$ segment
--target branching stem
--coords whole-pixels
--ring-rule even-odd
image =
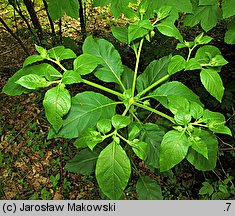
[[[136,85],[137,78],[139,65],[140,57],[143,44],[144,40],[143,37],[140,42],[139,48],[137,53],[136,60],[135,70],[133,79],[132,92],[132,96],[134,97]]]
[[[146,105],[143,105],[139,103],[134,103],[135,106],[136,104],[136,106],[147,110],[163,117],[167,119],[173,123],[175,123],[175,122],[174,118],[171,117],[167,115],[166,114],[152,108]]]

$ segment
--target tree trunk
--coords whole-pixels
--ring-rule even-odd
[[[18,1],[14,1],[17,3],[15,4],[14,3],[12,0],[8,2],[13,6],[14,9],[20,16],[26,24],[29,31],[30,31],[33,36],[35,36],[34,32],[33,32],[29,23],[25,16],[24,16],[19,4]],[[16,5],[17,4],[17,7]]]
[[[37,34],[40,41],[44,40],[43,39],[43,33],[42,28],[36,13],[34,7],[33,2],[30,0],[22,0],[24,1],[24,5],[25,4],[29,14],[34,27],[37,31]]]
[[[24,45],[20,38],[16,36],[12,30],[8,27],[4,20],[0,17],[0,23],[2,23],[5,28],[12,36],[13,37],[14,37],[21,46],[24,51],[27,55],[31,55],[30,54],[27,49]]]
[[[85,40],[86,36],[86,28],[84,16],[84,12],[83,7],[82,0],[78,0],[80,6],[79,11],[80,22],[81,28],[82,37],[83,41]]]
[[[59,41],[61,45],[63,40],[62,37],[63,39],[62,32],[62,19],[59,19]]]
[[[55,29],[53,21],[50,16],[48,10],[48,5],[46,1],[47,0],[43,0],[43,1],[45,8],[49,21],[51,29],[51,33],[55,36]]]

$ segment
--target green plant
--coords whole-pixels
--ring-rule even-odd
[[[225,124],[225,117],[220,113],[211,111],[205,108],[196,94],[185,85],[177,81],[169,81],[172,75],[186,71],[193,71],[200,74],[201,81],[207,91],[221,103],[224,92],[223,84],[219,74],[222,66],[228,63],[223,57],[219,49],[209,44],[212,38],[201,33],[192,41],[184,41],[180,32],[174,24],[178,17],[178,12],[186,12],[178,7],[174,8],[164,3],[155,3],[153,8],[149,2],[144,0],[140,4],[128,9],[129,27],[112,27],[112,33],[117,39],[129,45],[135,51],[136,59],[134,71],[123,64],[119,54],[111,43],[103,39],[87,37],[83,45],[83,54],[77,57],[73,51],[62,46],[57,47],[47,50],[40,46],[36,46],[39,55],[32,55],[25,60],[23,67],[11,77],[3,88],[3,92],[11,96],[18,95],[42,88],[47,88],[43,102],[47,120],[52,126],[48,135],[48,139],[60,137],[75,139],[74,144],[80,150],[75,157],[67,162],[65,168],[69,171],[86,175],[95,173],[98,184],[104,194],[111,199],[119,199],[127,185],[132,172],[138,173],[139,177],[136,187],[139,199],[162,199],[161,188],[157,181],[140,173],[135,163],[136,156],[145,162],[148,167],[158,169],[162,172],[169,170],[185,159],[197,169],[205,171],[214,169],[216,165],[218,146],[218,142],[214,133],[231,135],[231,131]],[[140,75],[139,68],[142,48],[146,39],[150,42],[156,28],[158,33],[180,40],[176,48],[189,50],[187,56],[170,54],[160,59],[152,61]],[[149,114],[162,118],[157,121],[145,122],[150,118],[143,118],[143,110]],[[106,95],[93,91],[81,91],[84,84],[91,86],[102,91]],[[75,59],[71,70],[66,69],[63,62],[68,59]],[[80,92],[73,97],[67,89],[71,84]],[[101,85],[89,80],[92,73],[105,84]],[[155,102],[159,102],[168,112],[163,112],[153,107]],[[49,63],[39,63],[45,60],[57,66],[58,70]],[[110,87],[109,83],[114,83],[116,88]]]
[[[51,198],[51,196],[50,191],[49,193],[45,187],[41,190],[41,199],[44,200],[50,200]],[[36,194],[31,198],[33,199],[38,198],[38,195]]]
[[[235,189],[234,185],[232,181],[234,178],[231,176],[226,176],[228,177],[224,180],[216,181],[212,183],[211,184],[208,180],[201,184],[203,184],[203,185],[199,191],[199,193],[202,197],[204,199],[211,199],[215,200],[222,199],[227,199],[231,197],[233,197],[234,199],[235,193]]]
[[[28,199],[31,200],[38,200],[39,198],[39,196],[37,192],[36,192]]]
[[[50,176],[50,180],[54,189],[56,189],[57,186],[60,179],[60,174],[59,173],[55,175],[57,176],[52,176],[54,175]]]
[[[71,182],[66,178],[64,178],[63,185],[63,189],[65,190],[69,190],[71,187]]]

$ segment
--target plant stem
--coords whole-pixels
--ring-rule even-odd
[[[122,116],[125,116],[129,110],[130,108],[130,104],[128,104],[125,109],[123,113],[122,112]]]
[[[170,76],[168,73],[167,75],[166,75],[151,85],[147,87],[147,88],[136,95],[136,98],[139,98],[143,95],[149,91],[153,88],[160,84],[161,83],[167,80]]]
[[[58,65],[63,71],[67,71],[67,70],[60,62],[50,58],[48,58],[46,59]]]
[[[114,135],[115,132],[114,131],[110,133],[111,134],[105,135],[103,137],[103,141],[108,138]]]
[[[139,103],[134,103],[135,106],[136,104],[136,106],[147,110],[163,117],[167,119],[173,123],[175,123],[174,118],[171,117],[167,115],[166,114],[152,108],[146,105],[143,105]]]
[[[124,95],[118,92],[111,89],[110,89],[98,84],[85,79],[81,79],[84,81],[82,82],[86,84],[94,87],[107,92],[122,98],[125,98]]]
[[[196,47],[198,45],[195,45],[191,48],[189,48],[189,53],[187,58],[187,62],[188,62],[191,56],[192,52]]]
[[[135,164],[132,160],[130,160],[132,164],[135,171],[136,171],[140,178],[142,178],[142,176]]]
[[[89,85],[102,90],[117,96],[123,98],[125,98],[124,95],[118,92],[103,86],[98,84],[85,79],[82,79],[85,84]],[[46,59],[58,65],[63,71],[67,71],[67,70],[60,62],[50,58],[48,58]]]
[[[152,23],[152,26],[155,26],[156,23],[160,21],[161,20],[157,19]]]
[[[122,136],[120,134],[116,133],[117,136],[128,144],[130,145],[131,142],[130,141],[126,139]]]
[[[201,124],[197,123],[192,123],[192,125],[197,126],[208,128],[208,126],[206,125]]]
[[[135,90],[137,78],[138,72],[139,63],[140,59],[141,52],[144,40],[143,37],[140,42],[140,43],[138,51],[136,58],[135,72],[134,75],[132,89],[132,96],[134,97]]]

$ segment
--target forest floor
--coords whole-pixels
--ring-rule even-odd
[[[92,200],[99,199],[105,199],[99,190],[94,176],[85,176],[68,172],[64,168],[66,162],[76,154],[77,150],[72,144],[72,142],[64,139],[47,140],[47,134],[49,127],[45,117],[42,105],[44,91],[20,96],[10,97],[1,93],[0,96],[0,199],[88,199]],[[174,176],[163,177],[153,176],[159,181],[163,188],[163,194],[165,199],[199,199],[198,191],[202,184],[207,179],[226,179],[228,174],[235,176],[235,171],[234,152],[220,151],[219,164],[216,172],[204,173],[199,173],[190,166],[183,163],[184,170],[177,169],[174,172]],[[27,56],[16,41],[4,29],[0,27],[0,92],[8,78],[21,68],[23,62]],[[121,54],[126,65],[131,67],[133,63],[133,53],[129,52],[128,48],[118,43],[111,35],[111,25],[116,24],[111,15],[108,17],[106,11],[98,10],[93,15],[89,15],[87,22],[87,32],[95,37],[99,36],[107,39],[116,45]],[[82,44],[81,37],[75,29],[78,29],[79,22],[67,18],[64,22],[63,36],[67,38],[69,37],[75,40],[78,45],[75,52],[80,53]],[[172,49],[173,44],[168,45],[168,39],[162,38],[160,44],[154,44],[158,49],[164,51],[148,55],[151,44],[147,44],[142,61],[143,68],[153,59],[163,56],[167,51]],[[223,76],[227,86],[234,82],[235,76],[235,57],[234,47],[225,45],[221,42],[217,41],[224,55],[231,60],[232,66],[226,68],[234,77],[228,76]],[[34,42],[29,34],[25,31],[20,31],[19,36],[31,54],[35,53]],[[234,99],[222,110],[230,119],[229,125],[234,129],[235,125],[234,112]],[[129,183],[124,195],[123,199],[137,199],[136,193],[133,186],[137,180],[134,177]],[[221,149],[226,149],[229,145],[235,147],[234,140],[221,137]],[[204,95],[204,101],[207,101],[208,105],[217,110],[218,106],[213,100],[208,100],[208,95]],[[185,76],[182,81],[191,85],[195,85],[189,74],[189,77]],[[150,170],[146,170],[143,163],[141,161],[138,165],[142,172],[148,172],[152,175]],[[234,93],[233,88],[227,93],[229,98],[233,97]]]

